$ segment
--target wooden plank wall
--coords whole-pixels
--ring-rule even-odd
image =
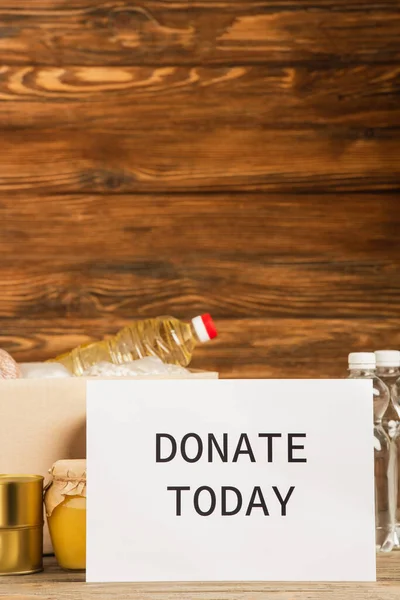
[[[399,316],[400,300],[400,2],[396,0],[135,0],[0,0],[0,344],[21,360],[43,359],[81,342],[113,332],[132,318],[171,313],[182,318],[210,310],[217,322],[221,337],[198,351],[192,366],[219,370],[224,377],[338,377],[345,373],[347,351],[400,346]]]

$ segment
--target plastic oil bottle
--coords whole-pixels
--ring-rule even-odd
[[[365,378],[372,379],[374,398],[373,402],[374,418],[374,457],[375,479],[375,511],[376,545],[377,551],[390,552],[393,546],[394,524],[390,514],[388,474],[389,474],[390,440],[382,425],[382,419],[389,403],[389,391],[385,383],[375,375],[376,362],[375,354],[367,352],[349,353],[349,378]]]
[[[122,364],[149,356],[156,356],[162,359],[164,363],[187,366],[191,360],[194,349],[200,343],[204,343],[216,337],[217,332],[210,314],[203,314],[192,319],[190,323],[183,322],[173,317],[167,316],[135,321],[110,338],[80,346],[52,360],[63,364],[70,372],[76,376],[82,375],[84,371],[94,365],[104,361],[116,364]]]
[[[389,491],[390,513],[395,525],[393,545],[393,549],[400,550],[400,494],[399,487],[400,479],[399,475],[400,461],[400,399],[395,386],[396,382],[400,377],[400,352],[393,350],[380,350],[375,352],[376,360],[376,373],[381,380],[388,386],[390,393],[390,401],[383,418],[382,424],[390,439]]]

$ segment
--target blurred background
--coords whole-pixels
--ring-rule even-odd
[[[214,316],[220,337],[196,351],[192,367],[220,371],[222,377],[325,377],[346,375],[348,351],[400,348],[400,2],[396,0],[190,0],[0,0],[0,345],[20,361],[45,359],[76,345],[112,333],[132,319],[169,314],[185,319],[207,311]]]

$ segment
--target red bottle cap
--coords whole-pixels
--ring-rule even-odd
[[[196,317],[192,319],[192,323],[198,337],[201,342],[206,342],[216,337],[217,335],[217,331],[214,323],[209,313]]]

